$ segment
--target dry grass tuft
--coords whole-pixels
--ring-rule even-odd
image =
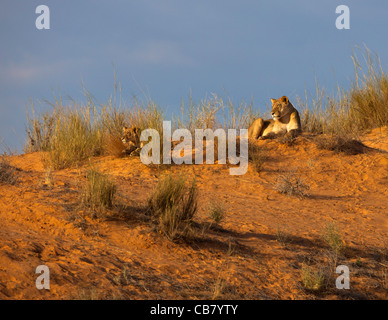
[[[331,136],[324,135],[320,135],[316,137],[315,136],[314,141],[318,148],[320,149],[333,151],[337,153],[343,153],[348,155],[352,155],[361,154],[366,152],[367,148],[362,142],[349,136],[329,135]]]
[[[312,291],[320,291],[323,287],[325,283],[325,273],[321,270],[316,270],[311,267],[303,263],[302,268],[302,282],[305,289]]]
[[[304,180],[301,176],[294,172],[288,172],[277,177],[274,187],[274,190],[282,194],[285,194],[289,196],[295,196],[301,198],[303,198],[309,195],[308,191],[310,187]]]
[[[217,225],[225,218],[226,214],[225,204],[224,202],[216,201],[212,201],[209,205],[209,216]]]
[[[87,182],[83,189],[81,193],[81,204],[90,210],[90,213],[93,218],[100,217],[104,215],[106,209],[112,207],[116,193],[117,187],[109,176],[98,171],[94,169],[90,169],[86,174]]]
[[[7,160],[3,158],[0,158],[0,184],[6,184],[13,185],[17,182],[17,178],[16,171],[15,167],[11,166]]]
[[[299,96],[297,102],[301,111],[301,119],[303,131],[320,134],[322,133],[338,135],[343,135],[348,134],[355,136],[362,131],[388,125],[388,77],[383,71],[378,55],[374,54],[365,46],[354,51],[352,57],[355,70],[355,80],[348,91],[338,87],[336,94],[328,94],[325,89],[316,80],[316,88],[315,95],[311,95],[305,92],[305,96],[302,100]],[[356,53],[360,53],[363,58],[361,61]]]
[[[250,162],[255,172],[260,173],[262,170],[265,162],[267,161],[268,157],[264,150],[256,144],[252,143],[249,143],[248,148],[248,159]]]
[[[284,134],[286,135],[279,136],[276,140],[280,143],[289,146],[289,147],[294,146],[297,139],[297,137],[293,135],[289,134]]]
[[[152,216],[158,220],[159,227],[159,231],[164,235],[171,240],[175,240],[181,237],[185,237],[188,233],[194,217],[197,212],[197,201],[198,195],[195,178],[189,187],[186,184],[185,177],[181,176],[173,176],[170,174],[161,179],[148,200],[148,211]]]
[[[325,241],[337,256],[341,254],[343,251],[345,247],[340,233],[335,223],[331,223],[326,225],[325,230],[324,228],[323,238]]]

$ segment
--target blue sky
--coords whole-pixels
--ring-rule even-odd
[[[286,95],[293,101],[306,90],[314,92],[315,75],[330,92],[339,84],[347,88],[353,78],[354,68],[350,57],[354,46],[365,44],[380,56],[385,70],[388,62],[388,2],[383,0],[367,1],[358,0],[346,1],[285,0],[281,1],[225,0],[168,0],[105,0],[62,1],[40,0],[0,0],[0,138],[11,148],[20,150],[25,138],[26,106],[31,99],[39,110],[38,100],[52,100],[53,92],[83,102],[82,83],[101,102],[107,101],[113,92],[114,64],[124,97],[143,96],[142,90],[170,114],[178,111],[182,99],[187,101],[191,91],[195,102],[213,93],[224,95],[224,89],[235,103],[253,98],[255,110],[265,111],[270,99]],[[37,30],[35,8],[42,3],[50,8],[50,30]],[[336,7],[342,4],[350,7],[350,30],[336,30]]]

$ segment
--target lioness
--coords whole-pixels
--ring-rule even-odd
[[[140,129],[137,127],[133,127],[129,128],[124,126],[123,129],[123,134],[121,138],[121,140],[125,146],[126,147],[124,151],[123,152],[132,156],[140,152],[142,145],[140,142]]]
[[[253,139],[264,139],[273,138],[280,135],[288,134],[294,137],[301,133],[301,124],[299,114],[286,96],[284,96],[279,99],[271,99],[272,105],[272,109],[271,114],[274,119],[264,120],[261,118],[256,119],[253,123],[248,130],[248,138]]]

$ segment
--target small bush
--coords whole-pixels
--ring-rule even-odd
[[[332,151],[339,153],[344,153],[348,155],[352,155],[361,154],[366,151],[366,146],[360,141],[345,135],[345,136],[332,135],[330,136],[320,135],[315,138],[314,141],[318,148],[320,149]]]
[[[278,227],[276,235],[276,240],[284,247],[286,247],[288,242],[289,242],[290,238],[290,236],[288,232],[282,228]]]
[[[219,224],[224,218],[226,213],[225,208],[225,204],[222,202],[216,201],[212,201],[209,206],[209,215],[212,220],[217,224]]]
[[[43,184],[47,187],[52,188],[54,184],[54,179],[53,175],[52,170],[51,168],[47,168],[45,172],[45,174]]]
[[[109,176],[102,173],[94,169],[90,169],[86,175],[87,179],[87,183],[82,191],[82,196],[81,200],[82,204],[91,210],[93,218],[100,216],[104,211],[106,209],[112,206],[117,189],[116,185],[114,183]]]
[[[276,182],[274,188],[277,192],[291,196],[296,196],[300,198],[304,198],[304,197],[308,196],[308,191],[310,187],[300,176],[293,172],[277,176]]]
[[[342,240],[341,235],[335,223],[329,223],[331,224],[327,224],[324,231],[323,238],[336,255],[338,255],[342,253],[344,249],[344,245]]]
[[[295,135],[291,134],[285,134],[277,137],[277,141],[282,144],[286,145],[290,147],[294,145],[297,138]]]
[[[168,174],[164,179],[160,180],[158,184],[151,195],[148,200],[148,210],[154,218],[158,219],[160,232],[172,240],[176,239],[187,234],[194,217],[197,211],[197,191],[195,179],[193,181],[190,187],[187,187],[183,176],[174,177]]]
[[[134,281],[129,271],[129,270],[128,266],[124,266],[124,267],[121,273],[117,276],[113,278],[114,283],[117,285],[121,285],[123,286],[128,285],[134,282]]]
[[[323,271],[321,270],[315,270],[311,267],[303,263],[302,268],[302,282],[305,289],[313,291],[317,291],[321,290],[325,282],[325,275]]]
[[[10,165],[8,161],[3,158],[1,158],[0,161],[0,184],[7,184],[14,185],[16,182],[17,181],[16,170],[13,166]]]
[[[264,164],[267,159],[267,156],[262,148],[254,144],[250,143],[249,145],[248,154],[248,159],[256,172],[259,173],[262,171],[263,167]]]

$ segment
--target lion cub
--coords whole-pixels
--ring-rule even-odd
[[[294,137],[301,133],[301,124],[299,114],[286,96],[284,96],[278,99],[271,99],[272,105],[272,109],[271,114],[274,119],[264,120],[261,118],[256,119],[253,123],[248,130],[248,138],[253,139],[264,139],[273,138],[281,135],[288,134]]]
[[[137,127],[133,127],[129,128],[124,126],[123,129],[123,134],[121,138],[121,140],[126,148],[122,151],[126,154],[128,154],[132,156],[140,154],[141,146],[142,148],[142,143],[140,143],[140,129]]]

